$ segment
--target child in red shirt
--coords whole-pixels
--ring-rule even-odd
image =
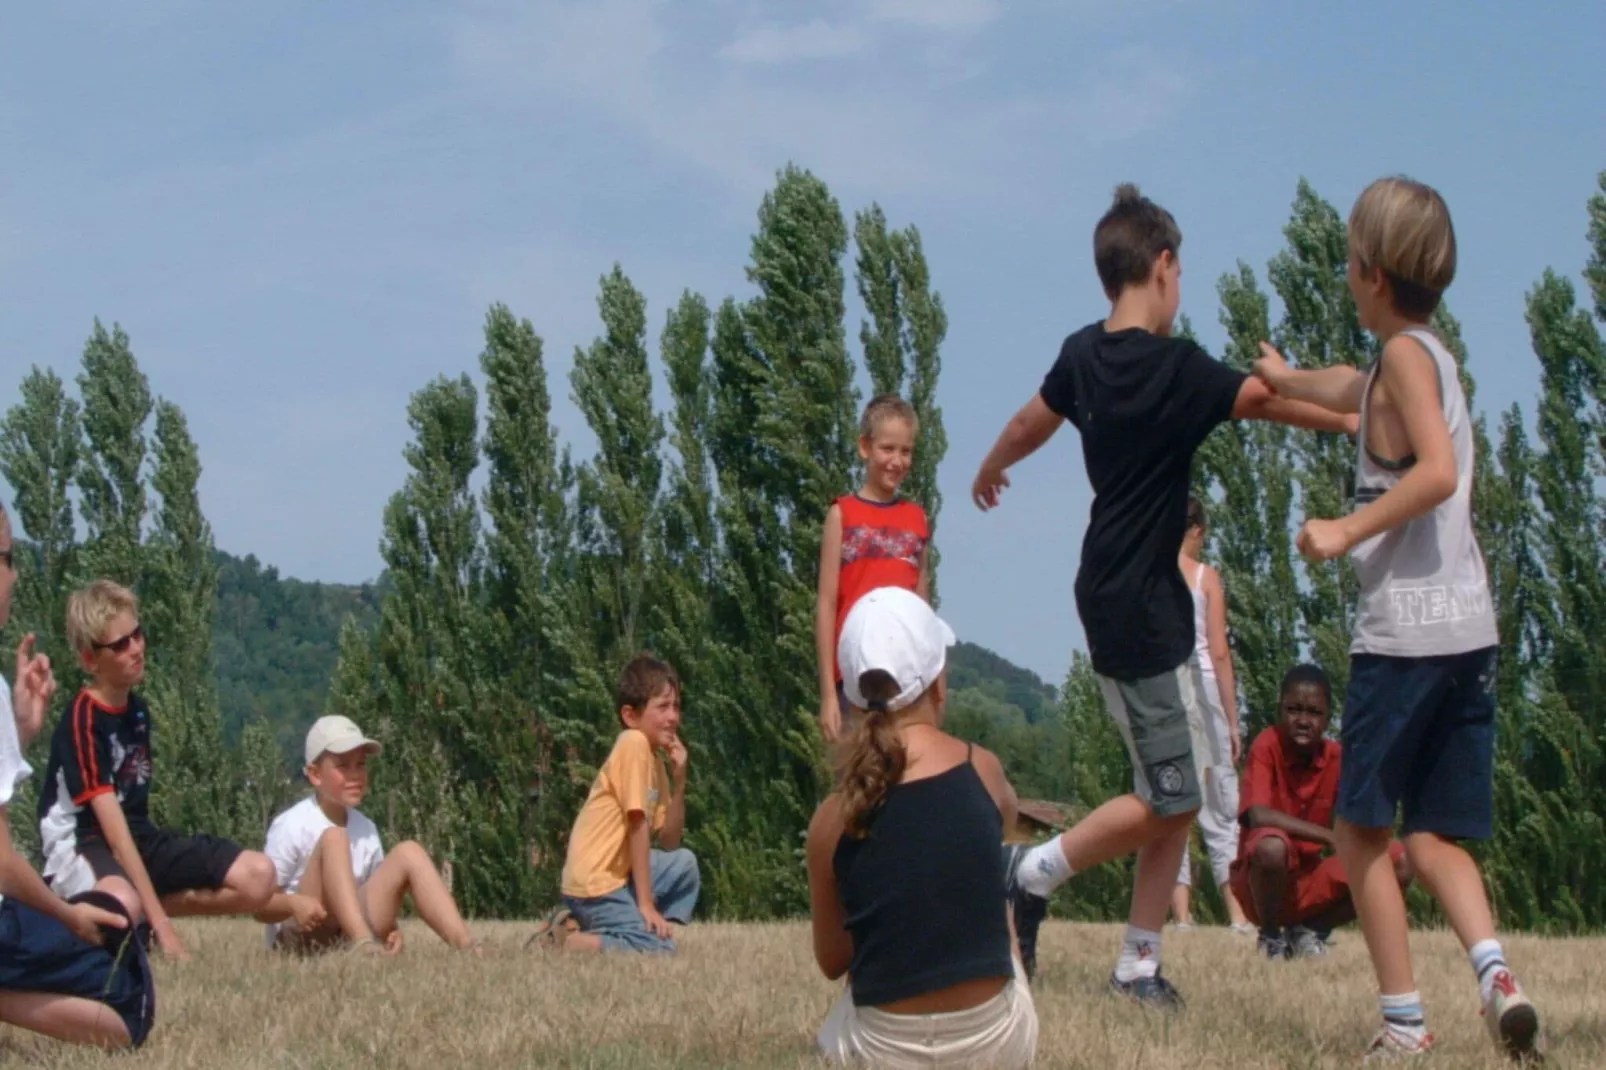
[[[838,498],[826,515],[822,537],[815,628],[819,670],[821,729],[828,742],[843,737],[841,680],[836,651],[842,624],[853,605],[868,591],[885,586],[910,589],[929,602],[928,549],[931,535],[926,514],[919,504],[899,497],[899,488],[910,471],[919,422],[912,405],[893,394],[874,397],[861,418],[858,450],[866,466],[866,481],[858,492]]]
[[[1242,787],[1240,820],[1243,827],[1238,858],[1231,867],[1230,885],[1250,920],[1260,926],[1259,950],[1270,959],[1302,958],[1326,954],[1325,933],[1356,918],[1347,872],[1337,855],[1323,853],[1334,848],[1333,815],[1338,796],[1342,753],[1340,743],[1325,737],[1330,719],[1331,686],[1323,669],[1306,663],[1288,671],[1280,688],[1277,723],[1261,732],[1251,746]],[[1394,842],[1389,849],[1402,887],[1411,879],[1402,844]]]

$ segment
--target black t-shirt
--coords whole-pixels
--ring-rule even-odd
[[[1192,457],[1209,432],[1229,418],[1246,375],[1212,359],[1193,341],[1158,336],[1137,328],[1109,332],[1096,322],[1068,337],[1040,390],[1044,403],[1081,431],[1086,469],[1094,494],[1076,585],[1076,600],[1096,673],[1128,682],[1168,672],[1184,662],[1194,647],[1193,601],[1176,562],[1185,532]]]
[[[152,763],[150,714],[142,698],[130,693],[126,707],[116,709],[104,706],[85,689],[77,694],[53,733],[46,775],[39,802],[40,820],[73,818],[78,836],[104,837],[89,802],[97,795],[114,792],[134,837],[153,831],[148,815]]]

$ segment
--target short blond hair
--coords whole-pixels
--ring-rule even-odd
[[[1381,269],[1391,285],[1394,309],[1403,315],[1426,319],[1434,313],[1455,276],[1457,257],[1456,239],[1450,212],[1442,196],[1430,186],[1400,175],[1376,180],[1364,190],[1353,207],[1348,224],[1349,252],[1363,271]]]
[[[101,579],[73,593],[68,600],[66,619],[67,639],[79,654],[92,654],[109,622],[122,612],[138,614],[139,604],[137,596],[129,589],[110,580]]]
[[[912,430],[918,435],[919,422],[917,413],[913,406],[897,394],[883,394],[872,399],[866,407],[861,417],[859,430],[861,439],[873,439],[876,432],[883,422],[889,419],[901,419],[909,423]]]

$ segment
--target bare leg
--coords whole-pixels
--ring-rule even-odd
[[[1170,818],[1153,817],[1149,818],[1157,835],[1138,850],[1137,869],[1128,922],[1136,928],[1157,932],[1163,927],[1182,854],[1186,848],[1194,812]]]
[[[59,1040],[109,1049],[120,1049],[130,1046],[131,1038],[125,1023],[109,1006],[86,998],[46,993],[0,990],[0,1021]]]
[[[460,949],[473,946],[473,938],[455,903],[427,853],[415,841],[406,841],[392,849],[361,891],[376,935],[385,940],[395,929],[404,895],[411,891],[415,909],[428,926],[447,943]]]
[[[93,887],[94,891],[105,893],[116,898],[128,914],[132,924],[139,924],[143,919],[143,913],[137,892],[129,881],[122,877],[109,876],[98,880]]]
[[[1339,818],[1335,826],[1338,853],[1349,879],[1354,904],[1383,995],[1402,995],[1416,991],[1408,941],[1408,927],[1404,899],[1393,861],[1389,856],[1390,830],[1358,827]]]
[[[333,827],[322,833],[298,888],[299,893],[321,902],[341,934],[354,943],[375,938],[375,934],[364,914],[362,902],[351,864],[349,838],[345,828]]]
[[[1134,793],[1107,801],[1059,837],[1060,846],[1074,871],[1080,873],[1111,860],[1137,852],[1161,836],[1183,829],[1183,837],[1195,816],[1194,812],[1166,818],[1156,815],[1151,807]],[[1166,880],[1167,885],[1173,882],[1182,856],[1178,849]],[[1169,894],[1169,886],[1161,897],[1162,905]],[[1163,908],[1159,918],[1163,922]]]
[[[1241,927],[1248,924],[1245,912],[1229,882],[1219,886],[1223,900],[1229,915],[1229,923],[1235,927]]]
[[[567,952],[590,953],[599,953],[603,950],[602,937],[596,933],[576,932],[568,935],[563,945],[563,950]]]
[[[1495,938],[1496,930],[1488,900],[1477,864],[1463,848],[1433,833],[1421,832],[1407,837],[1406,846],[1412,869],[1420,876],[1428,891],[1437,899],[1464,946],[1468,950],[1481,941]]]
[[[1177,924],[1191,924],[1191,886],[1179,883],[1174,885],[1171,897],[1171,912]]]
[[[190,890],[162,897],[163,909],[172,917],[190,916],[253,915],[266,907],[276,888],[276,874],[271,860],[259,852],[245,851],[233,863],[225,877],[224,886],[218,889]]]
[[[1290,877],[1287,845],[1283,840],[1269,836],[1258,841],[1249,859],[1248,885],[1263,930],[1276,931],[1283,926],[1282,910]]]

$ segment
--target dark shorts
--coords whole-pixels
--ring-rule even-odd
[[[205,834],[185,836],[159,829],[135,834],[135,843],[157,896],[162,897],[189,890],[215,890],[223,887],[229,870],[243,851],[241,846],[227,839]],[[109,876],[127,877],[104,840],[97,837],[87,837],[78,844],[78,853],[89,865],[97,882]]]
[[[0,989],[78,997],[106,1004],[123,1020],[135,1047],[143,1043],[155,1021],[155,997],[148,959],[141,939],[127,930],[104,930],[109,938],[100,948],[81,942],[64,924],[10,898],[0,904]],[[111,910],[116,904],[97,892],[86,895],[97,905]]]
[[[1403,658],[1366,654],[1353,656],[1341,728],[1343,755],[1336,815],[1364,829],[1393,827],[1397,809],[1402,815],[1401,833],[1430,832],[1452,839],[1490,839],[1493,829],[1493,757],[1495,741],[1497,647],[1460,654],[1422,658]]]
[[[1200,770],[1209,764],[1204,709],[1200,696],[1202,679],[1190,660],[1169,672],[1131,682],[1098,676],[1106,708],[1121,733],[1134,770],[1134,791],[1162,818],[1198,811],[1203,803]]]

